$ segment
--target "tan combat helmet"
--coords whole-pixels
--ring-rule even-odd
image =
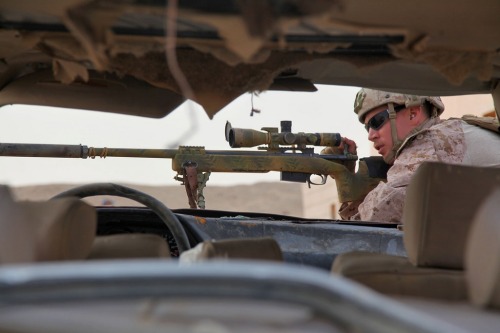
[[[426,100],[434,106],[434,109],[432,113],[432,118],[442,114],[444,110],[444,105],[442,102],[440,97],[411,95],[363,88],[357,93],[354,106],[354,111],[358,116],[359,121],[363,124],[365,115],[373,109],[382,105],[393,103],[393,105],[404,105],[407,107],[422,105]]]
[[[360,122],[364,124],[364,119],[367,113],[376,108],[383,105],[388,105],[389,116],[390,122],[393,145],[392,151],[384,159],[386,163],[392,164],[400,150],[408,138],[413,135],[424,127],[426,122],[414,129],[404,138],[399,138],[397,134],[395,106],[402,105],[409,107],[422,105],[427,101],[433,106],[431,112],[431,118],[435,118],[442,114],[445,109],[440,97],[411,95],[363,88],[357,93],[354,105],[354,111],[357,115]]]

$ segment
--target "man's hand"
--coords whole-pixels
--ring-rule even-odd
[[[341,216],[345,218],[348,214],[348,209],[353,209],[349,214],[352,214],[360,203],[364,200],[365,196],[372,190],[382,181],[386,181],[386,175],[378,172],[370,175],[370,169],[367,162],[370,162],[370,167],[374,167],[375,171],[380,171],[380,165],[376,164],[377,161],[370,158],[359,159],[358,170],[355,174],[356,161],[335,161],[346,167],[347,171],[336,174],[336,176],[330,175],[336,182],[339,201],[342,203],[349,203],[342,206],[342,215]],[[348,138],[342,138],[341,144],[336,147],[326,147],[320,152],[323,154],[345,154],[346,151],[351,154],[357,154],[356,143]]]
[[[340,155],[344,154],[346,149],[351,154],[357,155],[357,146],[355,141],[349,139],[344,137],[343,136],[340,145],[336,147],[326,147],[319,153],[324,154],[329,154]],[[343,164],[348,170],[354,173],[356,165],[356,161],[334,161],[337,163]]]

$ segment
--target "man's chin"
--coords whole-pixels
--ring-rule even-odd
[[[383,158],[384,162],[390,165],[391,165],[395,162],[394,161],[395,158],[393,154],[390,154],[390,152],[388,152],[384,154],[381,154],[382,158]]]

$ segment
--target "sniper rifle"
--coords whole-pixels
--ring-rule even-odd
[[[259,146],[257,151],[206,150],[200,146],[181,146],[177,149],[94,148],[82,145],[33,144],[0,143],[0,156],[36,157],[77,158],[88,159],[112,157],[161,158],[172,159],[172,169],[178,173],[174,178],[186,186],[190,208],[205,208],[205,201],[203,192],[211,172],[265,173],[271,171],[280,171],[282,181],[305,182],[309,184],[321,185],[325,183],[328,174],[335,179],[340,202],[361,200],[381,179],[369,175],[374,165],[365,159],[361,164],[357,173],[352,173],[342,164],[351,161],[356,161],[358,157],[348,152],[346,146],[342,154],[315,154],[313,146],[335,147],[341,144],[341,136],[337,133],[291,133],[291,121],[281,121],[281,133],[278,128],[264,127],[261,131],[233,128],[228,121],[225,128],[226,139],[232,148],[251,147]],[[312,174],[321,176],[321,183],[313,183],[310,178]],[[369,164],[370,168],[363,164]]]

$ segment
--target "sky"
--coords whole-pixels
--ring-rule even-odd
[[[226,121],[230,121],[233,127],[259,130],[263,127],[280,127],[280,120],[292,120],[292,132],[337,132],[357,142],[359,157],[368,156],[370,144],[363,126],[358,122],[353,110],[354,97],[359,88],[351,87],[318,86],[318,92],[266,92],[253,96],[253,107],[261,111],[251,116],[252,94],[242,95],[210,119],[198,104],[188,101],[162,119],[154,119],[89,111],[21,105],[13,105],[0,108],[0,143],[36,143],[82,145],[93,147],[136,148],[175,148],[179,145],[203,146],[208,150],[232,149],[225,140],[224,130]],[[176,173],[171,169],[171,159],[146,159],[109,157],[105,159],[81,159],[0,157],[0,183],[15,186],[33,185],[54,183],[85,184],[96,182],[112,182],[125,184],[162,185],[172,185],[178,183],[173,179]],[[261,174],[234,173],[228,174],[214,173],[210,176],[209,185],[223,185],[250,184],[263,181],[279,181],[279,172]],[[320,146],[314,149],[319,153]]]

